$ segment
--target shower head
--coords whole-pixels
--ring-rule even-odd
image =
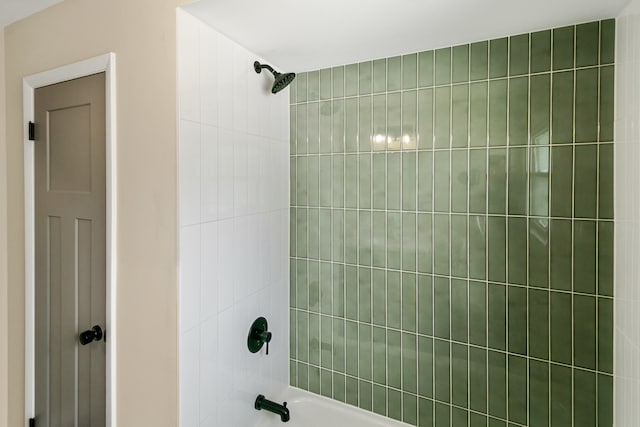
[[[295,73],[287,73],[281,74],[276,72],[274,73],[275,79],[272,89],[272,93],[276,93],[282,90],[290,84],[296,77]]]
[[[257,73],[261,73],[262,69],[265,68],[273,74],[275,79],[271,92],[275,94],[287,87],[296,77],[296,73],[280,73],[276,71],[270,66],[266,64],[261,64],[257,60],[254,63],[254,69]]]

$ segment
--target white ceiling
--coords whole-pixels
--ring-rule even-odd
[[[186,7],[189,11],[235,41],[287,71],[299,72],[454,45],[617,16],[629,0],[314,0],[274,0],[268,1],[246,0],[200,0]]]
[[[12,23],[58,3],[63,0],[0,0],[0,29]]]

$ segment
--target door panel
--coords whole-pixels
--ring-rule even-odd
[[[90,140],[91,134],[90,105],[81,105],[49,111],[47,120],[49,128],[49,151],[48,162],[50,191],[91,191],[91,145],[84,142]]]
[[[78,219],[76,222],[76,234],[77,264],[76,269],[78,301],[91,301],[91,251],[92,229],[92,220]],[[78,321],[78,325],[87,325],[91,326],[91,304],[80,304],[77,309]],[[84,351],[80,351],[78,355],[78,373],[86,372],[91,373],[91,356],[90,352]],[[78,378],[78,395],[91,395],[91,375],[80,375]],[[91,415],[91,406],[88,400],[79,401],[78,414],[78,419],[90,419]],[[84,346],[79,348],[83,350],[92,348]]]
[[[106,310],[106,202],[105,161],[105,77],[103,73],[38,89],[35,94],[36,139],[35,143],[36,253],[36,425],[44,427],[105,427],[105,340],[97,341],[81,346],[78,339],[80,333],[98,324],[105,330]]]

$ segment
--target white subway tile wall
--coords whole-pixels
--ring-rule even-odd
[[[266,73],[258,75],[253,70],[253,61],[260,59],[183,10],[178,10],[179,149],[180,273],[179,295],[180,299],[180,427],[209,426],[252,426],[266,414],[253,410],[254,398],[261,393],[268,396],[288,384],[289,290],[288,258],[289,250],[289,91],[274,96],[270,92],[271,76]],[[252,321],[260,316],[267,317],[273,337],[268,357],[263,350],[256,354],[249,353],[245,342]]]
[[[629,427],[637,425],[640,418],[640,337],[640,273],[637,262],[640,258],[640,216],[638,210],[640,203],[640,196],[638,192],[640,185],[640,175],[638,165],[640,158],[640,128],[637,121],[640,116],[640,84],[638,78],[640,74],[640,1],[634,0],[618,19],[616,41],[617,60],[616,121],[616,142],[614,147],[615,175],[615,291],[614,307],[615,319],[614,339],[615,343],[614,350],[615,360],[614,364],[615,426],[620,427]]]

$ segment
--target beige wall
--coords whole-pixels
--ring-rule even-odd
[[[6,237],[7,233],[6,222],[6,172],[5,109],[4,70],[4,31],[0,28],[0,378],[3,379],[7,378],[7,343],[7,312],[8,308],[7,303],[7,254]],[[0,426],[7,425],[7,413],[8,385],[6,381],[0,380]]]
[[[9,427],[22,426],[24,421],[24,291],[23,256],[22,77],[109,52],[117,54],[117,214],[118,218],[117,295],[118,346],[117,353],[117,427],[137,426],[176,426],[178,418],[177,399],[177,265],[176,54],[176,27],[175,8],[181,0],[66,0],[58,5],[10,26],[5,29],[6,67],[8,206],[8,243],[11,250],[8,255],[9,353]]]

